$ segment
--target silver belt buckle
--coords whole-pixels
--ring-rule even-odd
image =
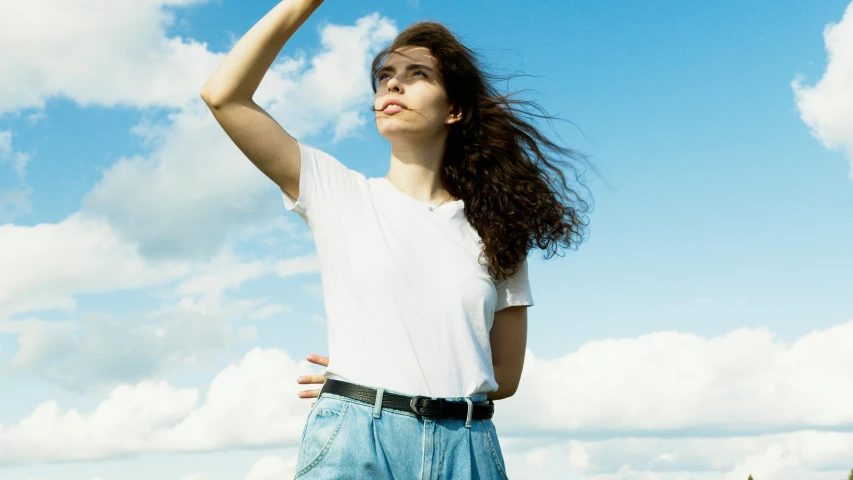
[[[443,399],[432,399],[428,397],[416,395],[410,399],[410,409],[420,417],[437,418],[441,419],[444,401]],[[430,407],[430,404],[419,405],[419,400],[431,400],[438,403],[433,403],[438,407]]]

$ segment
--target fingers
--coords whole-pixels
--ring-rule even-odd
[[[302,376],[297,378],[297,383],[304,384],[321,384],[325,383],[325,379],[324,374],[315,374],[306,376]]]
[[[329,360],[329,356],[322,356],[314,354],[310,354],[306,357],[309,362],[319,365],[323,366],[328,367]]]
[[[326,379],[323,373],[297,377],[297,383],[302,384],[324,384]],[[310,354],[306,357],[309,362],[326,367],[328,367],[329,357],[314,354]],[[315,389],[313,390],[305,390],[297,392],[300,398],[318,398],[321,389]],[[312,402],[312,407],[315,405]]]
[[[301,398],[315,398],[319,397],[320,389],[316,389],[314,390],[307,390],[299,391],[297,395]]]

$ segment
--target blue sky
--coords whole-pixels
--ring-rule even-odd
[[[838,478],[851,467],[853,408],[827,398],[850,398],[849,375],[840,366],[853,360],[853,254],[853,8],[847,0],[816,2],[538,2],[535,7],[507,1],[326,2],[289,41],[255,99],[295,136],[327,151],[370,178],[387,174],[390,150],[369,118],[370,86],[364,71],[342,68],[335,78],[318,74],[317,65],[363,65],[402,28],[421,19],[442,20],[499,73],[527,72],[509,83],[509,90],[534,89],[528,96],[567,121],[553,124],[564,143],[589,155],[601,175],[586,174],[594,204],[586,243],[551,260],[531,251],[530,279],[536,305],[529,310],[528,356],[521,388],[496,417],[511,479],[538,470],[539,478],[628,479],[747,478]],[[311,234],[297,216],[284,210],[278,190],[235,149],[197,96],[201,86],[232,46],[275,2],[140,0],[106,8],[93,0],[66,5],[58,0],[36,0],[0,20],[0,59],[10,73],[0,80],[0,392],[0,439],[0,479],[261,479],[290,474],[308,401],[296,399],[296,375],[317,370],[302,360],[309,353],[327,353],[320,280]],[[528,408],[541,409],[565,397],[576,407],[554,422],[522,422]],[[217,393],[211,382],[253,391],[255,396]],[[234,420],[228,408],[260,411],[258,419]],[[564,384],[546,399],[537,394],[557,379]],[[257,375],[279,385],[250,383]]]

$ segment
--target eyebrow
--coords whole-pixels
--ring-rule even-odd
[[[414,64],[409,64],[405,67],[405,71],[409,72],[410,71],[415,70],[422,69],[430,71],[434,73],[435,69],[426,65],[422,64],[412,63]],[[377,77],[384,73],[389,71],[393,72],[395,69],[391,66],[386,66],[382,68],[377,72]]]

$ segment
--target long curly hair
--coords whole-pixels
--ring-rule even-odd
[[[452,195],[463,200],[465,217],[480,236],[489,272],[495,282],[499,283],[514,275],[530,250],[535,246],[548,252],[547,258],[554,257],[559,246],[576,249],[584,239],[589,204],[567,185],[562,171],[554,164],[562,164],[575,173],[575,179],[585,188],[579,177],[575,162],[587,162],[587,156],[556,144],[543,135],[531,122],[534,117],[550,120],[556,119],[534,102],[513,98],[518,92],[501,96],[492,83],[509,78],[485,72],[477,53],[462,44],[448,28],[438,22],[418,22],[403,30],[389,46],[374,57],[371,70],[373,92],[378,90],[378,72],[388,55],[405,46],[427,47],[436,59],[450,104],[461,110],[463,119],[451,125],[445,148],[441,173],[442,184]]]

